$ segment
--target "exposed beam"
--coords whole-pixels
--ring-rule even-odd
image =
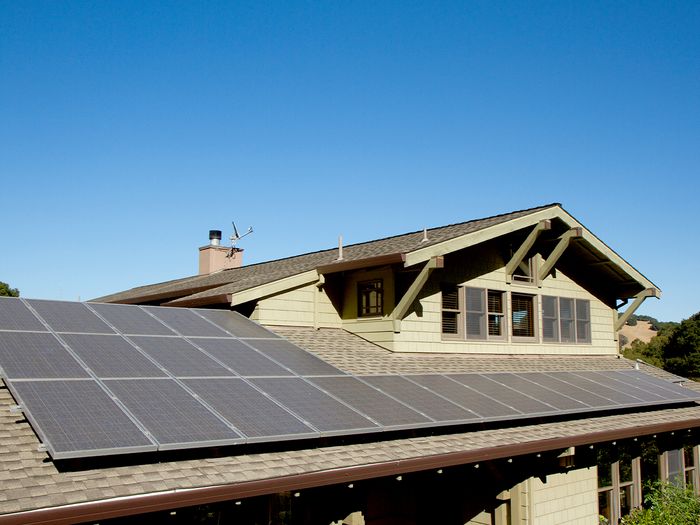
[[[644,301],[648,297],[654,297],[659,298],[660,294],[659,290],[654,288],[648,288],[638,293],[635,297],[635,299],[631,305],[626,309],[624,313],[620,314],[615,322],[615,326],[614,328],[616,332],[620,330]]]
[[[506,276],[506,280],[509,284],[512,280],[512,276],[515,271],[521,264],[536,241],[542,231],[549,230],[551,229],[551,220],[547,219],[538,222],[518,249],[507,264],[505,268]]]
[[[401,329],[401,321],[421,290],[425,285],[433,270],[444,266],[444,260],[442,256],[433,257],[427,262],[406,292],[395,307],[389,317],[393,322],[394,332],[399,333]]]
[[[582,228],[578,227],[574,227],[569,230],[560,237],[557,245],[546,260],[539,269],[538,280],[540,283],[544,280],[554,267],[556,263],[568,247],[572,238],[578,238],[582,236]]]

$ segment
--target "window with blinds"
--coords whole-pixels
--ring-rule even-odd
[[[459,335],[460,311],[459,288],[455,285],[442,285],[442,333],[449,335]]]
[[[534,306],[535,296],[526,294],[521,294],[511,293],[511,311],[512,331],[513,337],[531,338],[535,338]]]
[[[551,296],[542,296],[542,321],[543,341],[548,342],[579,343],[591,343],[590,317],[590,302],[587,300],[555,297]]]

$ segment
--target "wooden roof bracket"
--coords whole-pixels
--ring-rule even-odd
[[[441,256],[434,256],[429,259],[423,267],[418,275],[406,292],[395,307],[389,317],[393,323],[393,329],[395,333],[400,333],[401,329],[401,321],[406,314],[411,304],[413,303],[421,289],[423,288],[434,269],[444,267],[444,258]]]
[[[549,230],[551,229],[551,220],[547,219],[538,222],[518,249],[514,254],[510,260],[505,266],[506,282],[511,284],[513,274],[523,261],[542,231]]]
[[[559,237],[559,241],[557,245],[546,260],[543,263],[538,272],[538,282],[541,286],[541,283],[553,269],[556,263],[568,247],[572,239],[582,237],[583,232],[581,227],[574,227],[569,230]]]
[[[648,288],[635,295],[635,299],[631,305],[621,314],[616,318],[614,328],[615,332],[619,331],[644,301],[648,297],[653,297],[660,298],[660,290],[653,288]]]

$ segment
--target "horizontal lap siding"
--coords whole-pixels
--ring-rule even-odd
[[[549,276],[543,283],[542,287],[532,286],[515,283],[510,285],[506,284],[504,268],[499,268],[461,284],[468,286],[537,295],[539,342],[542,336],[541,317],[541,295],[547,295],[577,299],[585,299],[590,302],[591,332],[591,344],[575,344],[528,342],[444,340],[441,331],[441,295],[439,291],[440,279],[448,278],[449,274],[440,277],[439,273],[427,287],[434,292],[420,299],[421,316],[412,309],[401,325],[401,333],[394,335],[394,350],[412,352],[440,352],[514,354],[593,354],[597,355],[618,353],[613,324],[613,310],[568,278],[560,271],[556,271],[556,277]],[[506,318],[510,309],[510,297],[507,293],[507,309]]]

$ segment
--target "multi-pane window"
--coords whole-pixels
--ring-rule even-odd
[[[448,284],[442,286],[442,333],[448,336],[455,336],[472,340],[504,339],[506,335],[505,311],[506,307],[505,292],[471,287],[460,287]]]
[[[512,333],[513,337],[535,338],[535,322],[534,318],[535,306],[535,296],[526,294],[521,294],[511,293],[511,311]]]
[[[641,505],[641,481],[640,458],[634,457],[625,449],[610,450],[605,448],[598,451],[597,463],[598,479],[598,509],[599,515],[606,519],[608,523],[618,523],[621,517],[631,513],[633,509]]]
[[[362,317],[379,316],[383,315],[383,279],[359,282],[357,286],[358,304],[358,317]]]
[[[591,343],[590,320],[590,304],[588,300],[543,296],[542,301],[543,335],[543,341],[550,342],[586,343]]]

